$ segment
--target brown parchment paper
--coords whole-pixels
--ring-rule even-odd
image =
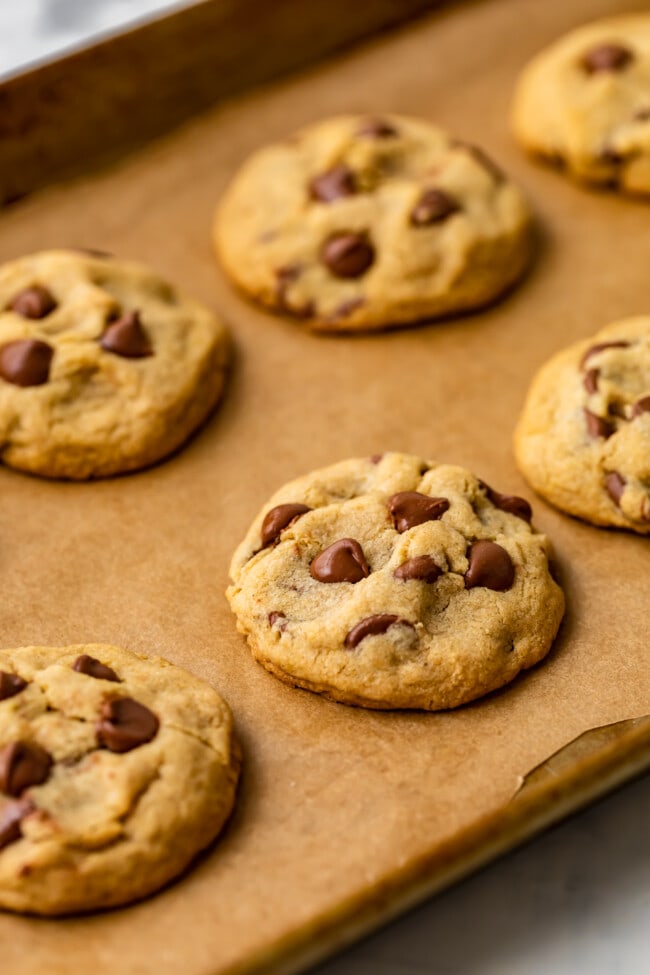
[[[150,264],[223,314],[234,332],[238,354],[224,404],[214,419],[183,452],[150,472],[88,485],[47,483],[0,468],[1,642],[7,646],[105,641],[164,656],[211,682],[225,694],[234,709],[246,759],[237,812],[223,840],[180,882],[140,905],[103,915],[55,922],[0,915],[1,975],[57,975],[70,972],[207,975],[245,969],[248,960],[351,898],[370,892],[407,865],[444,846],[484,815],[506,807],[523,775],[586,729],[650,713],[650,660],[646,620],[650,593],[647,540],[581,525],[533,498],[513,466],[511,432],[533,370],[559,347],[593,332],[612,319],[649,310],[650,208],[642,203],[583,190],[521,156],[509,137],[505,117],[516,73],[538,48],[581,21],[618,11],[617,0],[487,0],[453,6],[326,65],[220,107],[172,136],[102,173],[42,192],[2,215],[0,260],[48,246],[75,245],[103,248]],[[375,713],[339,706],[282,685],[253,662],[224,601],[229,556],[266,497],[286,480],[318,466],[390,448],[468,466],[500,489],[533,499],[536,524],[554,540],[570,608],[549,660],[498,694],[448,714]],[[542,228],[539,257],[527,280],[502,304],[475,316],[413,330],[355,338],[311,336],[298,324],[264,314],[233,293],[213,262],[209,233],[212,208],[234,168],[254,147],[328,113],[353,110],[409,112],[436,120],[464,138],[481,143],[528,190]],[[626,0],[626,9],[644,9],[641,0]]]

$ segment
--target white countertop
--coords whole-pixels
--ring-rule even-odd
[[[650,775],[447,892],[317,970],[319,975],[583,975],[646,975],[650,970]],[[184,5],[178,0],[0,0],[0,75],[74,45],[92,36],[164,9]]]

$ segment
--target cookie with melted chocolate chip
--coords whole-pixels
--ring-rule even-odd
[[[590,339],[579,342],[560,352],[544,365],[533,380],[515,435],[515,450],[520,469],[533,488],[560,509],[598,525],[626,528],[641,534],[650,534],[650,315],[621,320],[603,329]]]
[[[58,915],[123,905],[152,893],[182,872],[216,838],[233,807],[240,760],[229,708],[211,686],[161,659],[143,657],[109,645],[92,645],[61,648],[30,647],[0,651],[0,853],[0,908],[43,915]]]
[[[147,268],[106,257],[74,251],[48,251],[17,259],[0,267],[0,459],[7,465],[43,476],[78,480],[112,475],[150,465],[178,448],[206,418],[222,394],[228,357],[228,333],[207,308],[183,296]]]
[[[302,477],[279,490],[259,514],[232,559],[228,599],[257,661],[289,685],[318,692],[336,701],[373,708],[417,708],[434,710],[458,706],[505,684],[548,653],[564,611],[564,595],[548,569],[549,541],[531,527],[532,510],[525,499],[498,491],[462,468],[425,462],[411,454],[390,453],[342,462]],[[275,525],[272,544],[268,540],[268,525]]]
[[[650,13],[636,13],[589,23],[567,34],[537,55],[524,71],[518,84],[513,105],[512,122],[515,135],[524,148],[556,165],[562,165],[570,175],[585,183],[613,187],[635,194],[650,194]]]
[[[347,115],[324,120],[279,143],[261,149],[244,164],[224,196],[214,224],[216,247],[228,276],[248,294],[271,308],[306,321],[313,328],[330,331],[376,329],[472,310],[493,301],[521,275],[531,254],[530,213],[520,193],[486,155],[423,120],[394,115],[377,118]]]

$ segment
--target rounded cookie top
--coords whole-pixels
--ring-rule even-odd
[[[515,433],[515,450],[520,469],[534,489],[558,507],[597,525],[623,527],[642,534],[650,534],[650,315],[624,319],[603,329],[590,339],[578,342],[557,354],[543,366],[534,379]]]
[[[73,251],[47,251],[18,259],[0,267],[0,458],[10,466],[45,476],[78,479],[106,476],[147,466],[176,449],[203,421],[222,393],[228,352],[227,332],[206,307],[186,298],[144,266]]]
[[[227,705],[208,684],[158,658],[147,659],[109,645],[93,645],[62,648],[30,647],[0,651],[0,908],[52,916],[120,905],[152,893],[180,873],[217,835],[232,809],[239,766],[239,754]]]
[[[461,467],[432,464],[412,455],[389,453],[377,457],[344,461],[284,485],[263,509],[233,556],[228,599],[256,659],[287,683],[322,693],[336,701],[376,708],[419,708],[432,710],[455,707],[503,685],[547,654],[564,612],[564,597],[549,571],[547,539],[530,528],[531,509],[524,499],[499,493]]]
[[[636,14],[608,19],[586,25],[564,36],[536,56],[524,71],[518,84],[513,107],[513,126],[516,137],[526,149],[566,166],[571,174],[585,182],[614,185],[633,193],[650,194],[650,14]]]
[[[257,151],[240,169],[220,204],[215,224],[216,247],[227,273],[244,291],[271,307],[306,320],[312,327],[328,330],[376,328],[410,323],[476,308],[494,299],[522,274],[531,253],[530,213],[519,191],[481,150],[456,140],[426,121],[394,115],[380,117],[339,116],[314,124],[290,138]]]

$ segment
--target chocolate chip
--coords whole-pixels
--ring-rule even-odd
[[[465,149],[484,170],[498,183],[504,181],[505,177],[503,171],[485,151],[480,147],[474,144],[456,140],[454,146]]]
[[[364,274],[373,263],[375,252],[367,234],[362,232],[342,232],[329,237],[322,246],[321,253],[321,259],[333,275],[340,278],[357,278]]]
[[[344,538],[335,542],[320,552],[310,564],[310,573],[313,578],[323,583],[333,583],[346,582],[355,583],[371,574],[363,551],[359,543],[351,538]]]
[[[13,797],[18,797],[25,789],[41,784],[48,779],[53,762],[51,756],[37,744],[23,741],[15,741],[5,746],[0,753],[0,791]]]
[[[363,122],[357,130],[357,135],[370,138],[389,138],[396,137],[398,133],[394,126],[384,120],[377,118],[369,118]]]
[[[312,508],[300,503],[285,503],[277,506],[268,511],[263,520],[261,532],[262,547],[266,547],[274,543],[280,537],[281,532]]]
[[[278,629],[283,632],[286,630],[286,617],[284,613],[277,611],[273,611],[268,614],[268,620],[269,624],[272,628],[277,625]]]
[[[586,372],[583,379],[583,385],[586,391],[590,394],[596,393],[598,389],[598,382],[600,370],[594,367]]]
[[[514,515],[528,522],[532,520],[532,509],[528,501],[518,496],[512,496],[500,493],[492,488],[484,482],[480,481],[481,485],[484,489],[488,498],[494,506],[503,511]]]
[[[496,591],[505,591],[511,588],[514,580],[515,570],[510,556],[506,550],[496,543],[485,540],[478,540],[471,544],[468,555],[468,568],[464,577],[466,590],[476,587],[484,587]]]
[[[621,340],[622,341],[615,341],[598,343],[588,348],[581,358],[580,367],[584,367],[588,359],[594,355],[611,348],[628,348],[631,344],[630,342]]]
[[[143,705],[131,698],[114,698],[105,702],[102,708],[101,715],[96,727],[99,744],[116,753],[124,753],[150,742],[157,734],[159,727],[159,721],[155,714]]]
[[[328,203],[343,197],[354,195],[357,191],[356,177],[353,171],[346,165],[340,164],[328,170],[313,178],[309,184],[309,191],[312,198],[317,201]]]
[[[420,555],[412,558],[403,563],[394,570],[393,577],[406,581],[415,580],[423,581],[427,583],[433,583],[439,578],[443,571],[436,563],[432,557],[428,555]]]
[[[0,670],[0,701],[6,700],[13,697],[22,691],[28,685],[26,681],[18,675]]]
[[[583,55],[581,62],[582,66],[587,73],[591,74],[606,71],[613,72],[623,70],[634,58],[633,52],[628,48],[618,43],[610,43],[593,47]]]
[[[113,669],[91,656],[86,654],[82,654],[74,661],[72,669],[80,673],[94,678],[116,682],[121,681]]]
[[[45,317],[57,308],[56,302],[49,290],[39,284],[23,290],[12,299],[9,308],[23,317],[34,320],[39,320]]]
[[[296,307],[289,301],[288,292],[290,285],[300,277],[303,269],[303,265],[299,263],[295,263],[275,270],[276,280],[276,300],[279,307],[288,313],[300,318],[308,318],[313,316],[315,308],[313,302],[309,301],[305,303],[302,307]]]
[[[384,453],[378,453],[370,456],[369,459],[370,463],[374,465],[378,465],[384,457]]]
[[[27,799],[13,800],[4,806],[0,815],[0,850],[21,838],[22,834],[21,824],[22,820],[34,810],[33,804]]]
[[[449,501],[444,498],[437,498],[412,491],[407,491],[392,495],[388,500],[388,506],[396,530],[401,533],[426,522],[440,519],[443,514],[449,509]]]
[[[359,297],[350,299],[341,303],[327,319],[328,323],[334,323],[342,321],[348,318],[353,312],[357,310],[365,304],[365,299]]]
[[[349,649],[353,649],[364,639],[368,636],[372,636],[385,633],[392,625],[399,624],[407,626],[414,630],[413,624],[406,620],[391,614],[379,614],[365,618],[349,631],[345,638],[345,646]]]
[[[611,499],[620,507],[620,501],[626,485],[626,481],[619,472],[614,471],[605,475],[605,487]]]
[[[460,211],[460,206],[452,196],[440,189],[428,189],[423,192],[410,214],[410,223],[415,226],[426,226],[442,222],[452,215]]]
[[[0,346],[0,377],[13,384],[23,387],[28,387],[41,385],[47,382],[54,351],[52,347],[44,341],[31,339],[19,339]]]
[[[644,396],[635,402],[632,408],[632,417],[635,418],[647,412],[650,412],[650,396]]]
[[[584,414],[589,435],[594,438],[601,438],[608,439],[615,431],[615,427],[612,423],[584,408]]]
[[[139,311],[133,311],[125,314],[108,325],[100,340],[100,344],[103,349],[122,357],[137,358],[152,356],[153,352],[148,336],[141,323]]]
[[[605,146],[600,151],[597,157],[598,161],[604,165],[611,166],[619,166],[624,160],[624,156],[611,147]]]

